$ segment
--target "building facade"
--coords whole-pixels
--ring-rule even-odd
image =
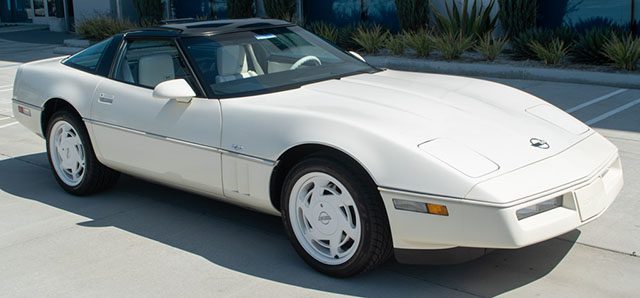
[[[133,0],[0,0],[0,22],[30,22],[49,25],[51,30],[56,31],[73,30],[74,22],[100,15],[105,15],[137,21],[138,16]],[[553,27],[564,25],[573,25],[577,23],[596,23],[608,22],[626,25],[636,24],[640,13],[640,0],[538,0],[540,7],[539,25]],[[322,21],[342,25],[364,22],[379,23],[393,30],[399,27],[396,15],[395,0],[297,0],[298,15],[306,22]],[[226,18],[227,0],[162,0],[165,18]],[[256,16],[265,16],[263,0],[256,0]],[[435,8],[443,9],[445,1],[456,1],[460,3],[464,0],[430,0]],[[479,0],[486,3],[490,0]]]

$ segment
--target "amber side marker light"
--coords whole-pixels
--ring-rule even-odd
[[[439,215],[443,216],[447,216],[449,215],[447,207],[443,205],[433,204],[427,203],[427,209],[429,214]]]
[[[447,207],[444,205],[435,204],[418,202],[406,200],[398,199],[393,199],[393,202],[395,209],[400,210],[432,214],[434,215],[447,216],[449,215]]]

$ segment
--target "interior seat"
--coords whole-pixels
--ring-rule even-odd
[[[224,46],[217,49],[217,66],[218,74],[216,77],[216,82],[219,83],[231,81],[243,78],[253,77],[258,76],[256,72],[248,69],[247,54],[243,46],[237,45],[230,45],[228,46]]]
[[[172,56],[168,54],[156,54],[152,55],[144,56],[139,59],[138,72],[138,76],[139,84],[145,86],[154,87],[162,82],[175,79],[175,75],[174,64]]]

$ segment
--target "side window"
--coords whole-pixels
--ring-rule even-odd
[[[83,70],[88,72],[95,73],[98,66],[105,50],[108,47],[112,40],[112,38],[109,38],[90,47],[74,55],[62,62],[66,65]]]
[[[114,77],[116,80],[144,87],[153,88],[160,83],[169,80],[184,78],[193,88],[193,77],[187,69],[185,62],[181,56],[174,42],[169,40],[130,40],[127,43],[123,54],[117,64]]]

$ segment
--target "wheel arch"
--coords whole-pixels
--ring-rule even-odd
[[[46,138],[48,124],[53,114],[57,111],[62,110],[66,110],[72,113],[77,116],[82,121],[82,116],[74,106],[68,101],[61,98],[50,98],[45,102],[43,106],[43,110],[41,116],[41,125],[42,133]]]
[[[324,155],[332,157],[348,163],[355,169],[364,173],[368,177],[373,185],[378,185],[375,180],[374,177],[364,164],[352,155],[341,149],[331,145],[316,143],[306,143],[293,146],[284,151],[277,159],[277,163],[270,177],[269,189],[270,199],[273,207],[279,211],[281,210],[280,202],[280,198],[285,179],[290,170],[299,162],[311,156],[318,155]]]

